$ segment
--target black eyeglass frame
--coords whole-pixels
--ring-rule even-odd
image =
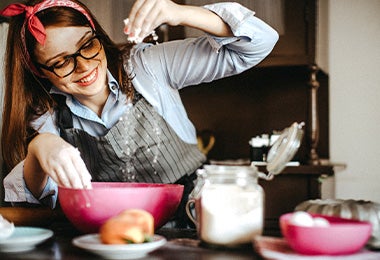
[[[77,57],[79,56],[87,60],[90,60],[96,57],[100,52],[103,48],[103,45],[99,35],[96,35],[92,37],[78,49],[75,53],[65,56],[65,59],[73,58],[74,62],[74,66],[73,68],[70,72],[63,76],[59,75],[55,72],[56,66],[58,62],[57,62],[50,66],[36,62],[36,65],[39,67],[54,73],[57,77],[61,78],[65,78],[71,74],[76,70],[77,66]],[[94,55],[90,57],[84,57],[81,53],[82,50],[87,47],[88,44],[94,40],[94,38],[98,40],[100,44],[100,48],[98,52]]]

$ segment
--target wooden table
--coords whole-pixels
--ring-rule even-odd
[[[161,228],[156,233],[165,237],[168,241],[164,246],[152,252],[145,257],[139,259],[167,259],[174,260],[178,259],[182,260],[187,259],[202,259],[206,260],[233,259],[241,260],[250,259],[261,259],[255,252],[252,247],[248,247],[240,249],[219,249],[207,248],[201,245],[197,237],[196,229],[175,229]],[[20,253],[4,253],[0,252],[0,259],[4,260],[9,259],[37,259],[41,260],[48,259],[68,259],[72,260],[81,259],[102,259],[91,253],[72,245],[72,239],[81,235],[72,225],[67,222],[54,222],[47,227],[55,232],[52,238],[37,246],[34,250]]]

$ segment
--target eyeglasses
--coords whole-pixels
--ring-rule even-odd
[[[79,48],[79,50],[73,54],[65,56],[60,60],[55,63],[51,66],[47,66],[43,64],[37,63],[38,66],[53,73],[57,76],[61,78],[67,77],[75,71],[77,67],[77,57],[79,56],[87,60],[95,58],[100,52],[102,48],[102,44],[99,39],[98,36],[94,36]]]

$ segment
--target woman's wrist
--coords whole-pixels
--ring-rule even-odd
[[[24,166],[24,180],[28,188],[35,197],[38,197],[41,193],[47,181],[47,174],[43,171],[41,166],[37,158],[36,153],[37,149],[44,149],[39,144],[39,140],[44,138],[38,134],[28,145],[28,150],[27,155],[25,159]]]

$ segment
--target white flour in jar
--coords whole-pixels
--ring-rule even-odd
[[[204,242],[218,245],[233,246],[252,242],[253,236],[262,234],[263,224],[263,195],[262,190],[252,187],[243,188],[238,186],[234,186],[226,184],[214,184],[203,188],[201,200],[201,221],[200,234],[201,238]]]

